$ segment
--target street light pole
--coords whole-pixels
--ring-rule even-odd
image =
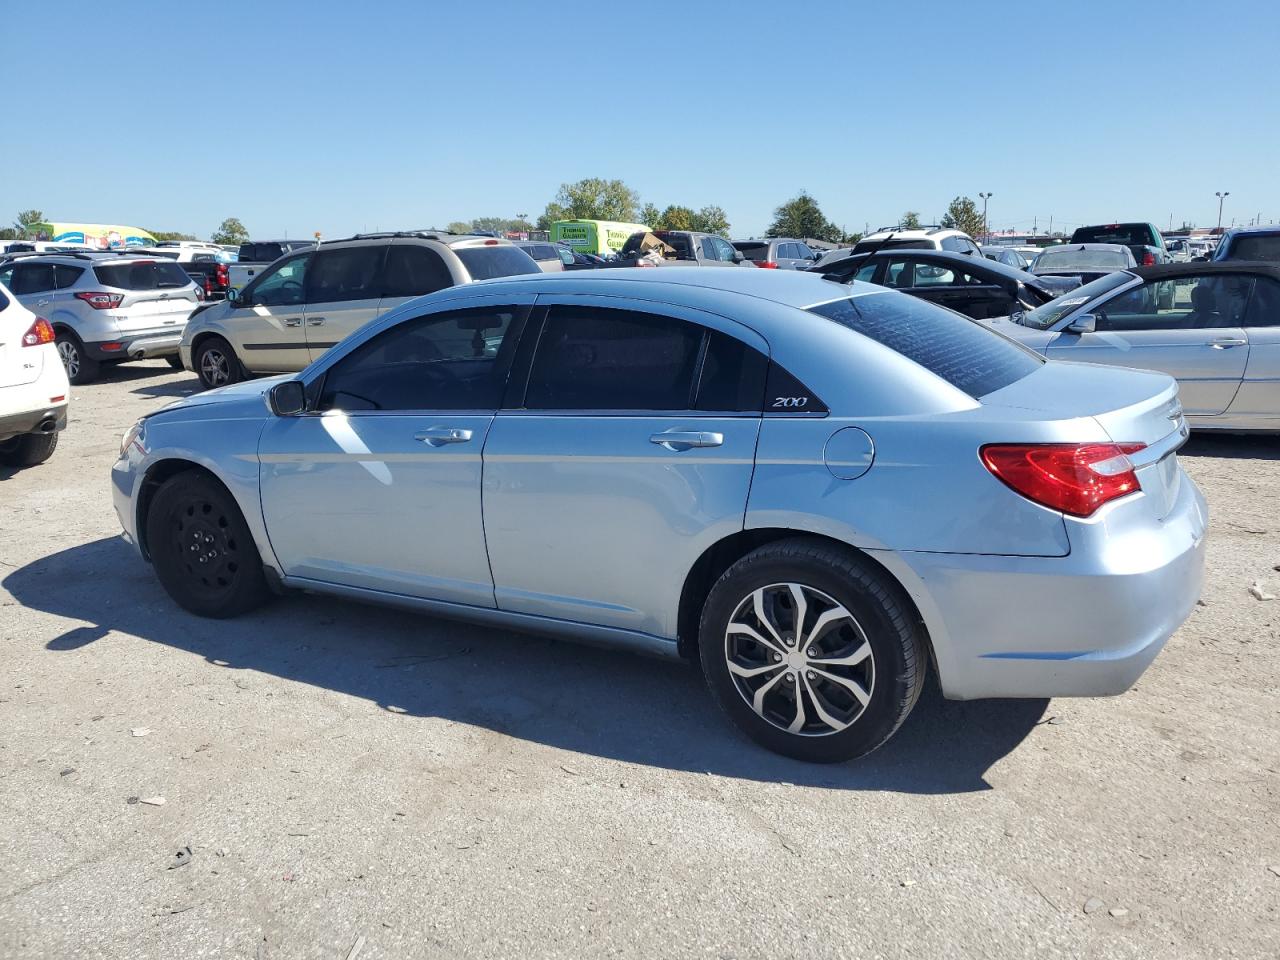
[[[1215,192],[1215,196],[1219,198],[1219,208],[1217,228],[1217,232],[1220,234],[1222,221],[1223,203],[1225,198],[1230,195],[1230,191],[1224,192]]]
[[[979,195],[983,202],[983,225],[984,243],[990,243],[990,238],[987,216],[987,210],[988,200],[995,195],[991,192],[980,192]]]

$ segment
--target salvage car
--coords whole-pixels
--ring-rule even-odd
[[[1229,261],[1221,263],[1176,263],[1153,267],[1137,267],[1109,274],[1040,307],[992,325],[1049,357],[1161,371],[1177,379],[1186,418],[1193,429],[1240,431],[1280,431],[1280,264]]]
[[[306,590],[675,657],[699,658],[714,698],[742,731],[770,750],[827,763],[862,756],[887,740],[908,716],[931,668],[948,698],[1118,695],[1134,683],[1194,606],[1202,580],[1206,503],[1174,455],[1187,436],[1173,380],[1164,375],[1049,361],[978,322],[892,290],[792,271],[673,269],[543,273],[451,288],[406,304],[360,330],[296,376],[243,384],[187,397],[140,420],[124,435],[110,483],[121,526],[178,605],[205,617],[246,614],[276,591]]]

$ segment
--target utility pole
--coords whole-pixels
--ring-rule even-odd
[[[1223,192],[1215,192],[1215,196],[1219,199],[1219,207],[1217,227],[1217,232],[1221,234],[1221,228],[1223,207],[1223,203],[1226,197],[1230,195],[1229,191]]]
[[[988,200],[995,195],[991,192],[980,192],[979,196],[983,201],[983,225],[984,243],[990,243],[990,234],[987,216],[987,208]]]
[[[1049,225],[1049,235],[1052,236],[1053,234],[1053,215],[1051,215]]]

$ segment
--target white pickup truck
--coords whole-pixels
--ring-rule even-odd
[[[228,265],[228,297],[243,289],[262,270],[281,256],[302,249],[311,248],[316,245],[313,241],[295,240],[277,240],[273,241],[253,241],[242,243],[239,248],[238,259]]]

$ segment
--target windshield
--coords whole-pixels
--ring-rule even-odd
[[[1054,250],[1047,250],[1039,255],[1035,265],[1037,270],[1052,269],[1101,267],[1115,269],[1121,269],[1129,265],[1129,260],[1123,251],[1093,250],[1074,248],[1066,248]]]
[[[1052,326],[1069,313],[1134,279],[1133,274],[1122,271],[1106,275],[1057,298],[1030,312],[1023,314],[1019,322],[1028,327],[1044,330]]]

